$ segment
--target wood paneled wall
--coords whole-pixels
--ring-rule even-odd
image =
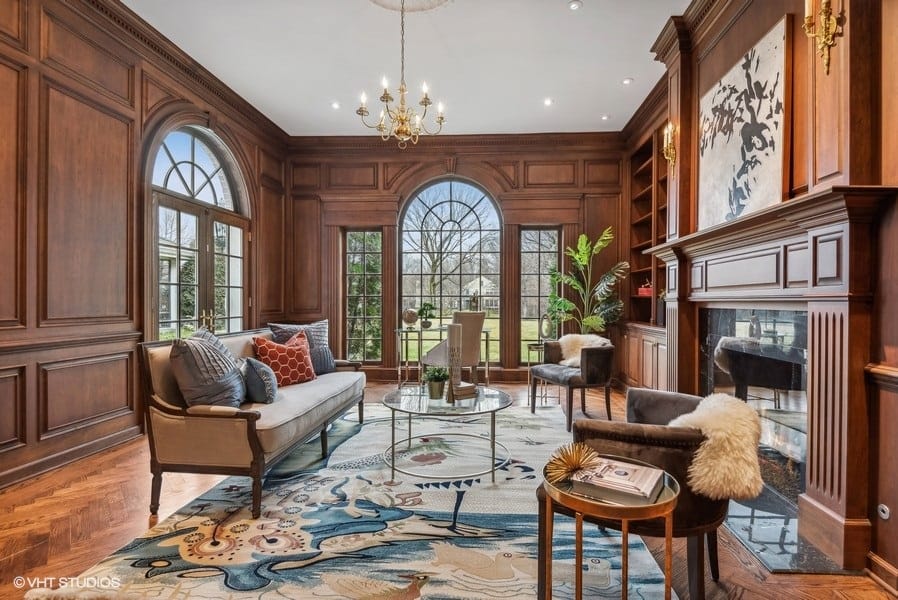
[[[501,257],[502,332],[502,368],[518,368],[519,323],[517,318],[520,280],[516,255],[521,226],[562,226],[564,246],[572,244],[577,234],[585,232],[594,237],[608,224],[621,232],[622,145],[619,134],[548,134],[542,135],[441,136],[422,139],[418,145],[400,152],[394,143],[374,138],[293,138],[287,162],[290,200],[286,219],[291,238],[287,245],[291,250],[287,266],[288,307],[285,317],[297,321],[325,318],[338,325],[342,319],[342,232],[347,228],[377,228],[384,232],[384,371],[370,370],[371,377],[395,376],[396,342],[390,334],[399,322],[397,227],[405,201],[425,184],[445,177],[459,177],[479,184],[495,200],[503,221]],[[618,241],[600,256],[607,269],[621,255],[621,245]],[[332,343],[339,348],[343,344],[339,325],[332,329]],[[525,376],[524,372],[515,372],[509,379]]]
[[[273,277],[255,277],[250,295],[258,300],[248,326],[254,326],[263,310],[284,313],[282,252],[284,200],[285,134],[118,3],[101,0],[5,0],[0,3],[0,257],[0,477],[0,487],[140,434],[142,421],[136,350],[150,306],[146,300],[147,276],[154,209],[147,194],[148,167],[166,130],[183,123],[208,126],[228,143],[246,179],[250,213],[265,216],[253,222],[270,242],[251,254],[250,271],[273,272]]]

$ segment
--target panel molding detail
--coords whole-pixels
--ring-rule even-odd
[[[25,419],[26,412],[25,383],[25,366],[13,366],[0,369],[0,413],[3,417],[0,421],[0,453],[15,449],[25,445],[27,441]]]
[[[376,190],[378,187],[378,163],[355,163],[346,165],[338,164],[331,164],[327,166],[327,187],[333,189],[347,189]]]
[[[526,187],[573,187],[577,185],[577,161],[525,161],[524,168],[524,181]]]
[[[39,439],[45,440],[133,412],[135,407],[133,378],[134,366],[131,353],[118,353],[106,355],[38,363],[39,380],[38,401],[39,423]]]
[[[3,134],[0,138],[0,255],[5,257],[0,264],[0,307],[0,328],[25,326],[26,317],[24,313],[25,302],[25,182],[24,177],[26,154],[25,127],[27,120],[26,71],[24,67],[0,61],[0,130]]]
[[[27,48],[27,37],[26,16],[28,8],[28,0],[4,0],[0,5],[0,37],[12,45],[23,49]]]

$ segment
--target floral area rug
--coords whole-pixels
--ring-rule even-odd
[[[526,407],[511,407],[497,414],[497,440],[505,446],[497,451],[495,483],[489,475],[453,477],[451,472],[470,473],[490,468],[489,418],[476,421],[469,418],[414,420],[412,441],[399,444],[396,460],[398,467],[433,478],[396,474],[394,479],[383,453],[391,444],[391,422],[386,407],[367,405],[365,424],[359,425],[353,412],[336,422],[329,433],[331,455],[321,460],[319,443],[314,440],[280,463],[265,482],[261,519],[250,516],[250,480],[238,477],[227,479],[82,575],[117,582],[118,597],[170,598],[432,599],[535,598],[537,567],[537,487],[542,481],[542,468],[553,451],[569,439],[558,406],[541,407],[533,416]],[[585,526],[584,593],[590,598],[620,598],[620,534]],[[639,537],[630,535],[629,598],[663,598],[663,574]],[[553,588],[555,598],[572,598],[574,543],[573,520],[558,515],[555,520]],[[409,424],[403,419],[397,425],[397,438],[407,436]]]

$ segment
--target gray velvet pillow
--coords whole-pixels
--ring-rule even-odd
[[[237,407],[244,401],[246,391],[242,373],[232,358],[222,352],[213,345],[201,339],[191,338],[189,339],[177,339],[173,341],[170,353],[171,368],[180,390],[188,406],[201,405],[215,405]]]
[[[276,376],[272,368],[260,361],[251,357],[247,357],[245,364],[245,378],[247,393],[247,398],[250,402],[263,403],[267,404],[273,402],[276,398],[278,389]]]
[[[309,342],[312,365],[316,375],[321,375],[336,371],[335,359],[329,346],[328,320],[324,319],[310,324],[287,324],[269,323],[268,327],[272,330],[274,342],[284,344],[300,331],[304,331]]]
[[[220,352],[229,358],[241,369],[243,369],[244,363],[244,359],[234,355],[232,351],[223,343],[219,337],[207,329],[201,328],[194,333],[192,337],[194,339],[199,339],[205,341],[215,347]]]

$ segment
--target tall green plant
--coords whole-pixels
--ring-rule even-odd
[[[593,243],[586,234],[579,235],[576,248],[566,247],[564,254],[571,260],[571,271],[565,273],[554,269],[550,274],[551,289],[548,301],[548,317],[559,324],[572,319],[579,325],[581,333],[600,332],[620,318],[623,308],[623,303],[616,293],[617,284],[628,275],[630,266],[626,261],[619,262],[595,280],[593,270],[593,258],[610,244],[614,238],[610,225]],[[562,295],[563,287],[571,288],[576,302]]]

